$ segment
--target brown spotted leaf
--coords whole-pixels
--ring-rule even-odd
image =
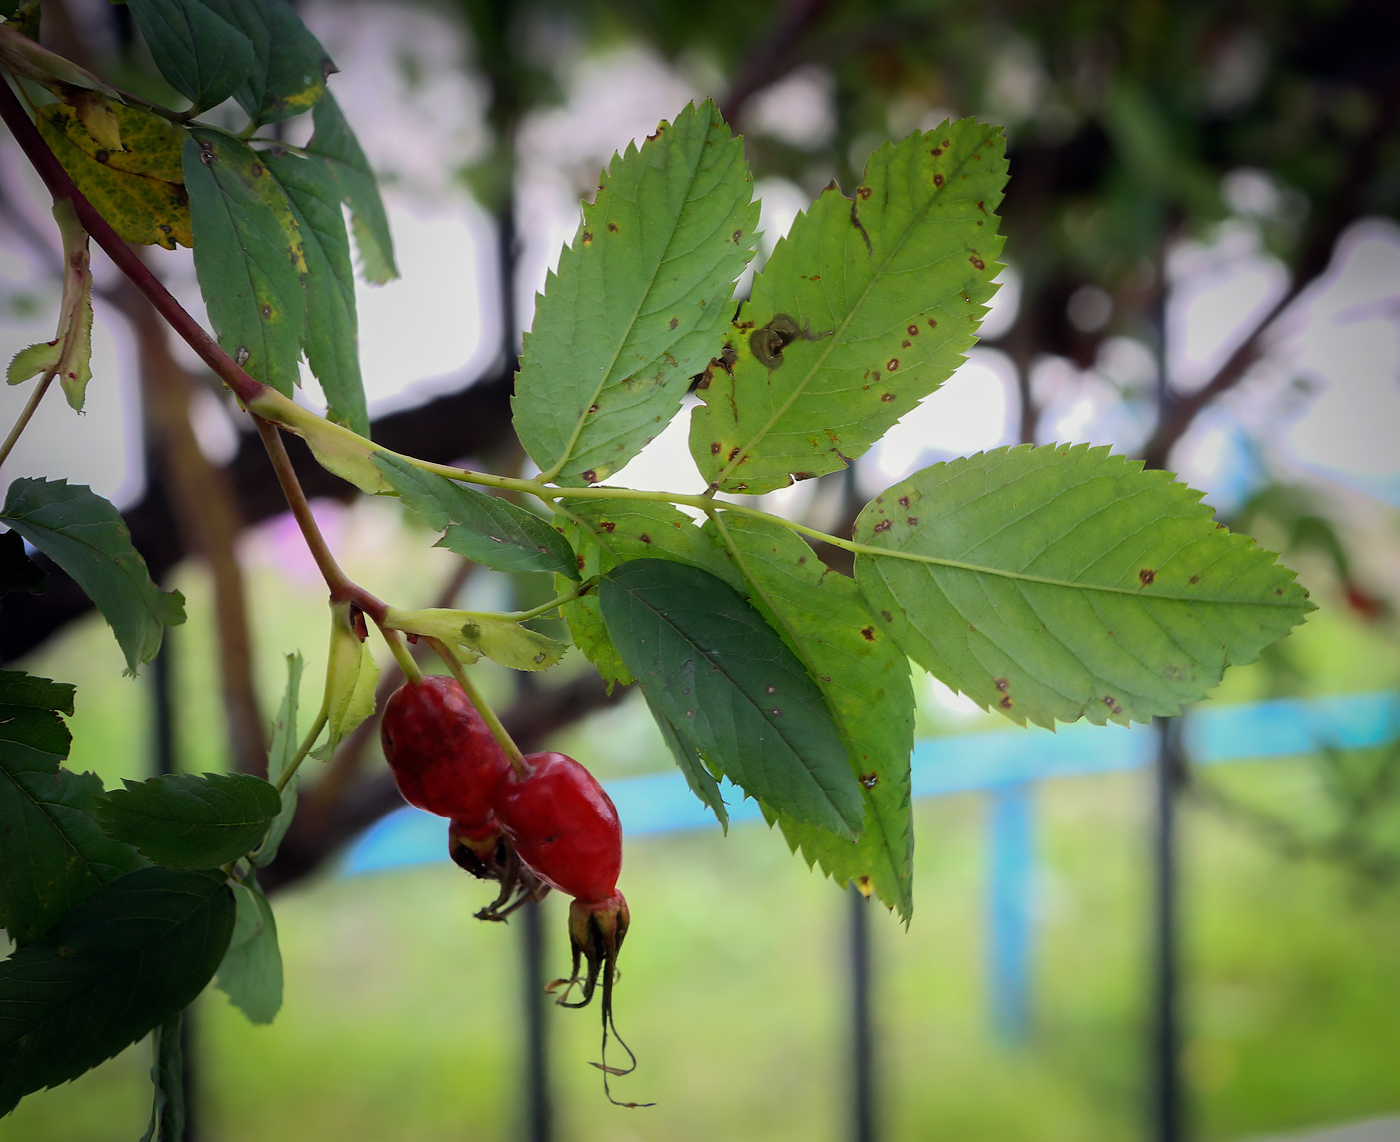
[[[863,453],[899,419],[944,382],[964,359],[991,298],[1001,245],[996,214],[1007,172],[1003,138],[997,129],[968,118],[883,146],[871,156],[853,201],[832,183],[780,241],[726,338],[733,366],[711,370],[699,393],[706,404],[693,412],[690,437],[691,454],[711,485],[727,491],[766,492],[801,479],[836,471]]]
[[[889,489],[865,507],[856,524],[856,577],[867,604],[906,653],[951,687],[1021,723],[1140,721],[1179,713],[1183,705],[1200,700],[1221,680],[1225,666],[1255,661],[1263,647],[1285,634],[1314,607],[1292,573],[1249,539],[1218,526],[1198,492],[1102,448],[1066,445],[998,450],[931,466]]]

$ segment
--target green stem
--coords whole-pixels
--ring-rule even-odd
[[[23,409],[0,449],[0,464],[4,463],[9,456],[20,436],[33,416],[40,402],[57,374],[56,369],[48,372],[38,385]]]
[[[569,602],[580,597],[596,587],[599,578],[595,576],[575,586],[571,591],[570,591],[544,604],[526,611],[504,613],[499,617],[518,623],[525,622],[548,613]]]
[[[328,721],[328,706],[324,703],[307,735],[303,739],[296,754],[275,783],[275,788],[279,794],[283,791],[310,751],[315,741]]]
[[[421,685],[423,680],[421,669],[408,650],[398,630],[376,624],[408,682],[415,686]]]
[[[467,675],[462,665],[439,639],[427,638],[427,642],[445,663],[453,677],[479,712],[491,733],[505,753],[518,778],[524,781],[532,772],[519,748],[510,736],[494,711],[481,695]]]

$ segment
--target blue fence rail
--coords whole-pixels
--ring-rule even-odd
[[[1156,760],[1160,738],[1151,725],[1097,727],[1079,722],[1052,732],[1039,729],[1009,729],[918,740],[912,755],[912,792],[916,799],[980,791],[991,795],[987,903],[991,1019],[1000,1032],[1013,1041],[1023,1036],[1029,1026],[1033,956],[1035,856],[1034,784],[1047,779],[1145,768]],[[1400,691],[1379,692],[1198,708],[1184,717],[1183,751],[1193,765],[1298,755],[1326,748],[1352,749],[1385,744],[1400,738]],[[632,837],[719,827],[714,818],[692,795],[678,771],[612,781],[605,786],[617,807],[625,835]],[[342,866],[346,875],[447,860],[442,818],[407,807],[380,820],[350,848]],[[762,819],[758,807],[727,782],[722,787],[733,823]]]

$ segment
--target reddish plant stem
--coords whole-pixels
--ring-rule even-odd
[[[278,428],[260,417],[252,416],[253,421],[262,439],[284,495],[306,543],[329,590],[332,603],[349,602],[362,611],[377,625],[382,624],[387,608],[383,602],[347,577],[337,563],[319,528],[309,503],[298,481]]]
[[[266,387],[243,370],[177,301],[134,251],[112,228],[81,192],[66,171],[51,152],[11,88],[7,77],[0,77],[0,116],[48,189],[55,202],[65,200],[71,202],[84,228],[124,274],[151,302],[164,319],[195,351],[214,373],[221,378],[245,405],[258,397]]]

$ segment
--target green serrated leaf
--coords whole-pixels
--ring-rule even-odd
[[[718,783],[689,737],[671,721],[669,716],[647,698],[648,708],[661,734],[663,740],[691,790],[702,803],[713,811],[726,834],[729,822],[728,814]]]
[[[332,628],[328,660],[324,704],[327,722],[327,740],[310,755],[320,760],[329,761],[340,741],[375,711],[375,688],[380,672],[366,642],[356,629],[348,603],[332,604]]]
[[[168,249],[192,245],[189,201],[185,188],[180,154],[187,135],[163,118],[137,107],[115,104],[111,106],[122,135],[123,151],[103,147],[90,137],[72,108],[58,102],[38,108],[35,122],[47,144],[87,198],[123,239],[140,244],[156,244]]]
[[[603,616],[614,644],[650,702],[703,758],[752,795],[803,822],[850,837],[858,835],[865,809],[842,740],[821,692],[789,648],[749,603],[724,581],[699,568],[658,558],[625,562],[604,576],[599,585]]]
[[[851,883],[876,894],[908,922],[913,912],[912,881],[913,832],[911,811],[910,758],[913,746],[914,704],[907,657],[868,612],[854,581],[825,567],[805,541],[783,526],[726,512],[720,517],[738,555],[740,569],[752,592],[752,600],[773,628],[781,632],[820,688],[836,720],[864,800],[864,831],[856,843],[796,820],[788,813],[777,813],[777,821],[791,845],[843,886]]]
[[[759,276],[725,343],[734,355],[731,370],[711,369],[699,393],[705,403],[692,416],[690,448],[697,465],[713,486],[729,491],[763,492],[846,467],[951,374],[971,347],[991,296],[1002,244],[996,214],[1007,172],[1000,130],[966,119],[880,147],[870,158],[854,201],[844,197],[834,183],[797,219]]]
[[[185,1142],[185,1103],[183,1046],[180,1038],[184,1014],[181,1012],[155,1028],[151,1033],[153,1060],[151,1074],[153,1089],[153,1103],[151,1120],[140,1142]]]
[[[250,374],[289,398],[297,381],[304,323],[303,275],[307,272],[303,239],[288,199],[260,156],[232,135],[199,127],[184,144],[182,160],[195,241],[195,267],[200,289],[221,346]]]
[[[568,649],[568,644],[560,642],[521,625],[519,621],[507,615],[459,610],[435,609],[404,611],[389,607],[383,621],[386,627],[441,641],[461,663],[470,665],[483,656],[512,669],[526,671],[541,671],[554,666]]]
[[[7,531],[0,535],[0,596],[13,591],[26,591],[32,593],[41,593],[47,588],[47,575],[25,552],[23,541],[17,532]]]
[[[325,77],[337,70],[327,53],[286,0],[202,0],[211,9],[246,36],[252,48],[253,60],[246,79],[232,94],[255,125],[281,121],[311,109],[325,91]]]
[[[124,652],[130,675],[158,652],[165,627],[184,622],[183,598],[178,591],[162,592],[151,581],[144,561],[131,544],[129,531],[114,507],[87,487],[39,478],[20,478],[11,483],[0,519],[62,568],[101,610]]]
[[[500,497],[487,495],[437,474],[423,471],[390,453],[378,453],[372,460],[402,499],[431,529],[447,531],[439,545],[493,569],[509,572],[541,571],[559,573],[577,582],[580,577],[575,554],[565,538],[548,521]]]
[[[196,114],[215,106],[234,94],[245,81],[255,62],[254,48],[246,36],[199,0],[128,0],[128,6],[160,72],[169,84],[193,103],[191,111]]]
[[[237,917],[232,938],[217,973],[217,985],[254,1025],[271,1023],[280,1009],[283,996],[283,971],[274,913],[258,885],[237,884],[234,889],[237,902]]]
[[[339,188],[342,200],[351,210],[354,235],[364,279],[374,284],[382,284],[400,276],[394,258],[392,238],[377,182],[366,157],[334,97],[327,91],[315,105],[313,112],[314,134],[306,149],[307,153],[319,156],[326,161]]]
[[[925,469],[877,497],[861,513],[854,532],[858,542],[892,553],[860,552],[856,560],[856,577],[867,603],[906,653],[950,686],[1020,723],[1139,721],[1175,714],[1218,684],[1227,665],[1250,662],[1313,609],[1293,574],[1245,536],[1231,534],[1215,522],[1197,492],[1101,448],[1080,445],[1001,449]]]
[[[63,339],[61,335],[53,341],[36,343],[21,350],[13,357],[7,370],[7,383],[11,386],[21,384],[33,377],[57,372],[63,350]]]
[[[338,190],[323,160],[285,153],[264,155],[266,165],[282,187],[301,235],[307,270],[304,286],[304,345],[306,357],[326,396],[328,418],[367,438],[370,430],[358,352],[358,331],[352,264]]]
[[[0,1116],[9,1112],[25,1094],[70,1080],[111,1057],[184,1009],[212,978],[228,944],[236,914],[233,896],[223,875],[152,867],[133,871],[104,886],[70,911],[45,938],[31,943],[0,964]]]
[[[70,736],[60,714],[72,715],[74,687],[17,672],[0,671],[0,820],[6,824],[0,830],[0,924],[18,944],[25,944],[49,929],[67,911],[108,881],[145,863],[134,851],[103,836],[92,813],[93,798],[102,793],[102,782],[93,773],[77,774],[58,768],[69,750]]]
[[[124,779],[125,789],[109,791],[97,804],[96,813],[104,831],[110,836],[133,846],[151,861],[171,867],[197,869],[215,868],[250,853],[261,841],[282,807],[279,796],[271,784],[253,775],[207,773],[203,775],[167,774],[139,782]]]
[[[566,247],[537,307],[533,330],[525,336],[513,404],[515,426],[524,446],[548,479],[567,486],[598,482],[625,464],[675,416],[690,379],[720,350],[721,333],[730,317],[734,283],[752,254],[758,213],[740,139],[734,138],[712,102],[686,108],[639,149],[634,146],[613,160],[602,178],[595,202],[583,208],[583,219],[571,247]]]
[[[286,655],[288,681],[273,730],[268,759],[268,781],[275,786],[295,758],[300,747],[297,724],[300,687],[304,664],[300,653]],[[254,865],[262,867],[271,863],[294,817],[300,776],[298,772],[291,777],[281,791],[281,809],[270,825],[266,838],[250,858]]]

